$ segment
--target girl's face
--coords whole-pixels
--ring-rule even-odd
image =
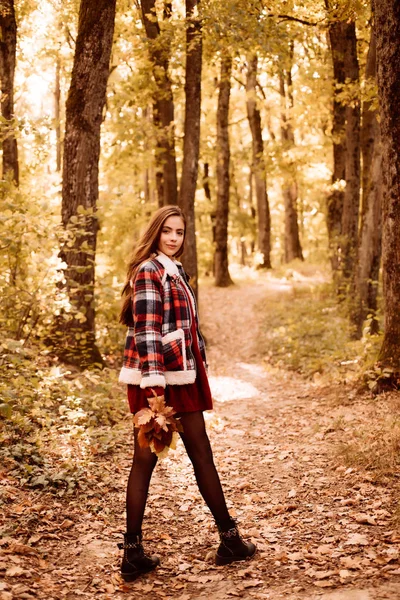
[[[169,257],[173,257],[178,252],[182,245],[184,240],[185,227],[182,218],[178,216],[171,216],[166,219],[162,227],[160,238],[158,244],[158,250]]]

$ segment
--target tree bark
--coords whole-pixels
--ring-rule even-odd
[[[257,65],[258,60],[256,55],[252,55],[248,62],[247,80],[246,84],[247,98],[247,113],[252,136],[252,170],[254,174],[257,205],[258,223],[258,242],[259,250],[263,258],[262,262],[259,266],[262,268],[271,268],[271,261],[270,257],[271,249],[271,227],[270,212],[267,189],[267,180],[264,156],[264,146],[262,136],[261,116],[256,101]]]
[[[354,327],[355,337],[359,339],[362,335],[364,321],[371,315],[370,333],[377,333],[379,328],[378,321],[376,317],[378,284],[381,252],[381,213],[382,191],[382,175],[380,133],[380,128],[377,117],[377,111],[372,109],[371,101],[364,101],[362,111],[361,148],[362,158],[362,200],[360,238],[358,253],[358,261],[355,284],[354,305],[351,312],[351,320]],[[375,80],[376,74],[376,43],[374,29],[372,29],[365,76],[366,80]]]
[[[218,103],[217,114],[217,204],[215,230],[216,243],[215,262],[215,284],[219,287],[226,287],[233,284],[228,268],[228,244],[227,242],[228,234],[229,198],[230,186],[230,153],[228,123],[229,108],[232,65],[232,58],[226,51],[221,59],[221,68]]]
[[[61,67],[61,62],[59,57],[57,57],[56,64],[56,73],[55,82],[54,99],[55,121],[56,143],[56,171],[61,172],[62,151],[61,130],[61,87],[60,83]]]
[[[200,139],[201,84],[202,60],[202,40],[201,23],[195,14],[198,4],[198,0],[186,0],[186,17],[187,23],[186,38],[185,114],[184,131],[183,158],[181,182],[179,194],[179,204],[185,213],[187,224],[185,250],[183,260],[184,266],[191,276],[191,285],[197,297],[198,284],[197,251],[195,229],[195,196],[197,183]]]
[[[114,26],[116,0],[82,0],[80,7],[77,39],[70,87],[66,105],[66,127],[64,149],[62,197],[62,222],[65,232],[65,239],[61,251],[61,256],[66,265],[65,271],[66,289],[70,303],[70,312],[62,316],[67,319],[64,335],[57,351],[60,357],[83,367],[93,363],[102,363],[101,355],[95,344],[95,316],[94,297],[96,244],[98,225],[96,213],[98,196],[98,182],[100,147],[100,132],[105,101]]]
[[[159,205],[177,204],[178,195],[176,159],[175,154],[174,113],[174,105],[172,87],[168,72],[169,58],[169,48],[165,48],[160,41],[161,30],[156,15],[155,0],[141,0],[142,18],[149,44],[149,52],[156,88],[153,100],[153,121],[157,131],[156,156],[156,183]],[[171,7],[169,3],[165,3],[164,18],[168,19],[171,12]]]
[[[354,278],[357,258],[359,209],[360,205],[360,109],[359,86],[359,68],[357,54],[356,25],[354,21],[346,24],[346,50],[344,56],[344,62],[346,81],[353,86],[352,101],[347,103],[346,108],[346,163],[345,167],[346,181],[342,218],[342,253],[343,257],[342,264],[343,286]]]
[[[344,52],[346,36],[346,23],[338,21],[330,23],[328,30],[333,69],[333,98],[332,133],[333,155],[332,185],[327,200],[327,225],[331,266],[335,280],[340,269],[341,224],[344,202],[344,190],[346,173],[345,169],[346,163],[346,109],[343,103],[337,99],[341,92],[346,79],[344,61]],[[330,4],[326,2],[328,9]]]
[[[302,248],[300,243],[297,208],[298,188],[296,177],[296,168],[292,160],[289,158],[285,160],[285,183],[283,188],[283,192],[285,211],[285,216],[284,259],[286,263],[298,258],[298,259],[303,260]],[[291,121],[291,114],[293,107],[291,68],[293,57],[293,45],[291,44],[289,50],[289,69],[279,71],[281,102],[281,130],[282,148],[286,156],[295,145],[294,133]]]
[[[212,240],[212,245],[214,249],[216,245],[216,210],[213,208],[212,203],[211,191],[210,186],[209,163],[205,162],[203,166],[203,175],[202,179],[204,194],[209,203],[210,209],[210,213]],[[215,252],[213,256],[212,269],[212,275],[215,276]]]
[[[386,378],[386,384],[399,388],[400,380],[400,236],[400,148],[399,144],[400,134],[400,113],[398,91],[400,87],[400,5],[390,0],[379,0],[375,5],[375,25],[377,48],[377,73],[380,105],[383,179],[382,220],[382,256],[383,284],[385,307],[385,324],[384,337],[379,357],[380,366],[391,371]]]
[[[17,29],[14,4],[13,0],[2,0],[0,8],[0,66],[1,100],[0,105],[3,122],[0,128],[0,136],[2,148],[2,175],[3,179],[10,177],[17,187],[19,184],[19,173],[18,150],[13,121],[14,117],[14,81],[16,57]]]

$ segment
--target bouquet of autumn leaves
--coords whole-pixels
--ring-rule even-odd
[[[182,424],[174,416],[176,412],[172,407],[166,405],[164,396],[157,396],[153,390],[154,398],[148,398],[149,407],[142,409],[135,414],[134,419],[134,426],[139,429],[138,436],[138,443],[143,448],[149,447],[156,454],[158,458],[163,458],[167,455],[169,448],[176,449],[177,432],[183,432]]]

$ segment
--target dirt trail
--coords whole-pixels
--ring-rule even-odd
[[[118,574],[119,555],[116,546],[124,529],[123,514],[125,488],[131,457],[130,421],[117,429],[118,441],[112,456],[96,459],[88,475],[94,482],[93,494],[65,507],[65,499],[59,502],[49,495],[41,503],[51,508],[54,519],[54,537],[46,535],[36,543],[42,562],[34,561],[30,586],[24,579],[19,592],[10,586],[0,593],[0,600],[19,598],[100,598],[109,599],[132,598],[187,600],[242,598],[300,600],[375,600],[400,598],[399,538],[390,519],[396,503],[387,489],[375,484],[366,476],[337,462],[333,450],[343,414],[342,401],[350,412],[360,410],[362,400],[348,403],[347,392],[340,388],[318,388],[288,372],[270,370],[262,361],[257,348],[258,323],[257,304],[272,293],[286,293],[291,286],[283,283],[280,290],[272,279],[256,276],[227,290],[204,284],[201,297],[201,321],[207,338],[211,385],[216,399],[215,411],[206,415],[209,432],[217,464],[232,514],[237,518],[242,532],[256,542],[259,552],[254,560],[222,568],[214,566],[212,559],[218,540],[213,521],[198,492],[190,464],[181,446],[156,468],[144,525],[145,548],[160,555],[162,565],[156,572],[129,585],[122,584]],[[32,493],[26,501],[39,503],[39,496]],[[49,522],[40,525],[49,532]]]

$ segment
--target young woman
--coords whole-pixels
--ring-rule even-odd
[[[199,331],[196,301],[181,263],[176,260],[183,252],[185,236],[185,217],[178,206],[165,206],[155,212],[133,252],[123,293],[125,297],[120,319],[128,328],[120,381],[127,384],[130,409],[134,414],[148,405],[148,397],[165,395],[166,403],[175,409],[183,427],[181,438],[193,466],[199,489],[215,520],[220,536],[220,544],[216,554],[216,565],[223,565],[252,557],[256,549],[254,544],[244,542],[240,536],[235,522],[229,515],[219,477],[214,464],[212,452],[205,427],[203,412],[212,408],[212,399],[205,368],[206,362],[204,341]],[[150,480],[158,457],[148,448],[141,448],[138,442],[138,429],[134,430],[134,458],[128,482],[126,499],[127,531],[119,547],[125,551],[121,567],[121,575],[125,581],[131,581],[141,574],[153,570],[159,563],[159,558],[144,554],[141,531]]]

